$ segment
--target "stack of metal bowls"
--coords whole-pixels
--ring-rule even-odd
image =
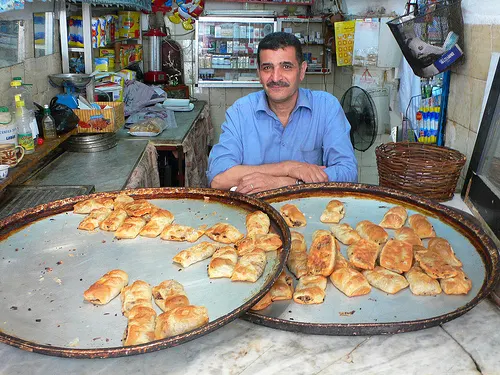
[[[112,148],[117,145],[117,140],[116,133],[93,133],[95,134],[87,133],[83,133],[69,137],[67,141],[62,145],[66,151],[77,152],[87,152],[85,153],[104,151]]]

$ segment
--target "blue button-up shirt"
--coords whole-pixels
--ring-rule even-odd
[[[210,154],[207,174],[210,184],[215,176],[237,165],[258,165],[274,163],[290,160],[325,166],[329,181],[344,182],[357,182],[357,164],[350,138],[350,125],[337,99],[331,94],[321,91],[314,91],[300,88],[296,105],[289,118],[287,125],[284,127],[274,112],[269,108],[266,95],[263,90],[246,96],[236,101],[226,112],[226,119],[222,126],[222,133],[218,144],[213,147]]]

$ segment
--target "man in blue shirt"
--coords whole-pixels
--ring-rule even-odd
[[[235,187],[238,192],[248,194],[303,182],[357,182],[357,164],[350,138],[350,126],[337,99],[329,93],[298,88],[300,83],[304,79],[307,64],[303,59],[301,44],[297,38],[290,33],[278,32],[267,35],[258,45],[258,74],[264,90],[250,94],[236,101],[227,111],[219,142],[213,148],[210,154],[207,175],[211,188],[228,189]]]

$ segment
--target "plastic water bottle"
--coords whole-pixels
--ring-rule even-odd
[[[22,82],[21,77],[14,77],[10,84],[9,94],[11,98],[11,113],[17,113],[17,102],[15,98],[19,96],[21,101],[25,104],[23,106],[26,111],[30,112],[32,117],[32,121],[30,125],[33,136],[35,139],[38,135],[38,127],[36,122],[35,113],[35,109],[32,98],[31,93],[25,86]]]
[[[20,94],[15,96],[16,109],[16,113],[15,118],[17,126],[18,134],[18,143],[25,149],[25,153],[28,154],[34,153],[34,143],[33,134],[31,128],[31,124],[34,120],[34,116],[31,111],[29,111],[25,108],[25,104]]]
[[[44,105],[44,116],[42,120],[43,135],[45,139],[53,139],[57,138],[55,123],[55,122],[54,118],[50,115],[50,109],[48,105]]]

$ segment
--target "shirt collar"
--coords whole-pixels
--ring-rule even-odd
[[[297,103],[292,113],[296,111],[298,108],[303,107],[307,108],[310,110],[312,110],[311,104],[308,96],[304,89],[300,88],[299,87]],[[263,89],[260,93],[259,99],[256,108],[256,112],[263,111],[270,115],[274,113],[269,107],[266,94]]]

